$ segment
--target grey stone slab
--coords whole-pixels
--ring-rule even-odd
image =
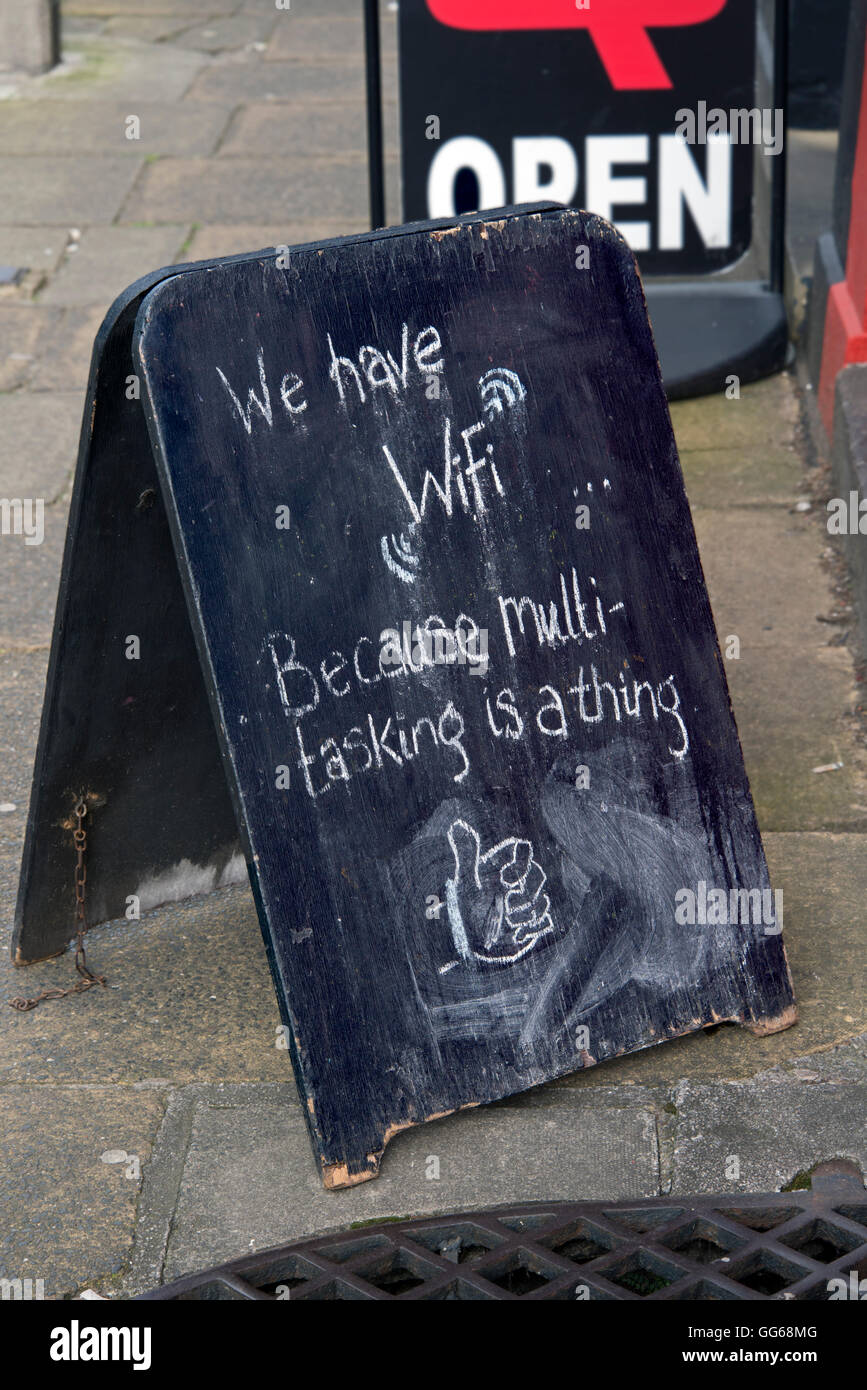
[[[85,156],[25,157],[1,155],[0,160],[0,186],[3,190],[2,216],[15,223],[29,221],[63,227],[81,224],[108,223],[113,220],[134,183],[142,161],[132,157],[97,157]]]
[[[104,154],[141,158],[151,155],[192,155],[209,154],[215,149],[225,123],[225,115],[212,104],[184,103],[181,109],[174,103],[140,102],[134,105],[128,99],[120,101],[93,100],[83,103],[58,105],[54,100],[0,102],[0,147],[6,155]],[[129,138],[126,132],[136,129],[127,122],[132,114],[139,120],[139,138]]]
[[[803,649],[742,650],[740,660],[726,662],[726,672],[761,832],[795,830],[846,830],[864,828],[867,802],[867,755],[853,737],[851,714],[859,695],[849,654],[843,647],[812,650],[807,660]]]
[[[103,18],[86,14],[72,15],[67,12],[66,5],[62,5],[60,17],[61,31],[61,52],[66,41],[77,36],[103,33],[108,22]]]
[[[83,1085],[70,1088],[9,1086],[0,1089],[0,1131],[3,1135],[3,1161],[0,1165],[0,1273],[4,1278],[43,1278],[46,1297],[68,1296],[82,1287],[120,1273],[129,1258],[136,1224],[136,1209],[141,1177],[125,1176],[136,1169],[130,1162],[104,1162],[101,1155],[122,1152],[137,1159],[140,1170],[145,1171],[164,1106],[159,1092],[135,1092]]]
[[[32,373],[40,341],[46,335],[57,329],[59,311],[29,303],[17,303],[0,300],[0,392],[12,391],[26,383]]]
[[[67,254],[61,267],[40,295],[39,304],[83,307],[97,305],[106,310],[121,291],[147,273],[173,263],[187,235],[187,224],[171,224],[154,227],[94,227],[84,230],[80,239]]]
[[[55,392],[49,399],[25,391],[0,396],[0,498],[43,498],[46,502],[58,498],[66,489],[75,465],[83,404],[83,393],[73,391]],[[3,537],[4,541],[19,543],[20,537]]]
[[[792,1030],[767,1039],[761,1050],[768,1066],[780,1061],[782,1057],[821,1052],[859,1036],[867,1029],[867,956],[863,944],[867,875],[863,834],[837,835],[770,834],[763,837],[773,885],[783,890],[785,943],[795,986],[800,1021]]]
[[[867,1033],[861,1033],[850,1041],[837,1047],[792,1059],[783,1070],[783,1079],[790,1079],[809,1084],[821,1081],[836,1082],[862,1082],[867,1080]]]
[[[778,448],[794,442],[799,415],[799,408],[792,378],[785,372],[742,388],[739,399],[728,399],[723,392],[671,403],[670,410],[677,445],[681,453],[696,449],[743,449],[760,465],[764,448]]]
[[[84,390],[87,386],[95,338],[105,314],[104,305],[99,305],[86,308],[76,307],[52,310],[60,315],[57,328],[41,339],[37,359],[28,378],[29,390],[37,392],[70,391]]]
[[[174,17],[178,15],[204,15],[232,14],[238,7],[238,0],[64,0],[64,11],[70,15],[100,16],[143,16]]]
[[[803,497],[807,483],[803,463],[793,444],[767,449],[759,457],[741,448],[722,450],[718,448],[690,450],[682,454],[682,464],[688,500],[693,508],[791,507]]]
[[[173,38],[175,46],[211,53],[216,53],[246,48],[250,45],[259,45],[262,51],[279,19],[276,8],[273,4],[269,7],[261,7],[259,13],[247,12],[223,18],[211,18],[187,28]]]
[[[837,1157],[851,1158],[867,1170],[867,1081],[805,1083],[774,1078],[744,1082],[732,1082],[701,1086],[685,1081],[676,1091],[677,1119],[672,1193],[777,1191],[822,1160]]]
[[[4,596],[0,608],[0,651],[47,647],[50,639],[66,530],[67,506],[60,504],[43,507],[43,537],[40,543],[29,544],[22,535],[0,535],[0,592]]]
[[[209,64],[198,76],[189,88],[188,97],[190,101],[215,101],[232,108],[250,102],[303,100],[312,104],[332,102],[336,91],[340,93],[341,100],[363,102],[365,93],[363,67],[331,64],[310,65],[288,62],[240,61],[234,57]]]
[[[387,1148],[379,1178],[344,1191],[327,1192],[321,1187],[300,1108],[286,1088],[250,1088],[248,1094],[218,1095],[198,1102],[165,1267],[166,1280],[258,1249],[362,1221],[467,1209],[519,1201],[641,1197],[658,1193],[657,1152],[653,1112],[637,1094],[632,1105],[609,1093],[552,1092],[532,1105],[501,1104],[468,1111],[401,1133]],[[425,1176],[438,1170],[439,1178]]]
[[[303,152],[310,156],[351,153],[364,156],[367,148],[366,116],[363,103],[335,101],[311,118],[310,106],[302,103],[259,103],[247,106],[236,112],[220,146],[220,158],[252,158],[266,151]],[[395,155],[398,150],[396,105],[385,108],[384,117],[388,149]]]
[[[63,254],[66,243],[65,229],[59,229],[55,226],[42,227],[36,226],[0,226],[0,263],[26,269],[41,278],[43,274],[49,274],[56,268]]]
[[[743,509],[718,507],[694,509],[693,521],[719,636],[739,635],[742,652],[764,650],[769,661],[771,648],[786,646],[818,653],[837,629],[818,620],[817,615],[830,612],[834,602],[829,574],[821,559],[820,539],[810,518],[773,508]],[[727,672],[736,662],[726,660]]]
[[[279,1013],[252,898],[246,885],[165,906],[156,912],[147,908],[147,880],[131,872],[129,894],[141,893],[142,918],[93,927],[87,940],[88,961],[109,983],[25,1014],[0,1007],[0,1085],[13,1081],[60,1082],[83,1079],[123,1085],[158,1078],[171,1086],[226,1081],[284,1082],[294,1091],[291,1063],[281,1041]],[[65,987],[75,978],[72,953],[24,967],[12,965],[8,951],[0,954],[0,1001],[17,996],[31,997],[46,988]],[[8,902],[0,922],[0,936],[8,946],[13,906]],[[30,787],[11,785],[9,799],[23,809]],[[10,836],[17,822],[17,813],[0,821]],[[38,705],[24,726],[35,732]],[[70,896],[70,937],[75,933]],[[70,842],[70,875],[75,862]]]
[[[155,44],[181,35],[188,26],[190,15],[179,11],[174,15],[152,15],[120,14],[101,21],[102,25],[101,33],[106,37],[124,39],[132,39]]]
[[[30,647],[12,646],[0,647],[0,697],[4,717],[0,726],[0,803],[15,805],[15,811],[0,814],[0,857],[4,875],[0,899],[0,942],[3,948],[3,961],[7,960],[19,865],[31,785],[36,743],[42,706],[48,657],[48,643]]]
[[[313,62],[365,63],[364,29],[360,7],[327,15],[319,11],[314,15],[300,7],[282,13],[281,20],[276,26],[265,55],[266,60],[281,60]],[[384,60],[389,61],[396,52],[396,25],[388,21],[387,13],[381,13],[380,32],[380,48]]]
[[[76,36],[64,44],[63,61],[59,66],[28,84],[27,96],[46,97],[55,101],[91,101],[95,100],[128,101],[134,113],[137,103],[162,102],[170,103],[180,100],[206,61],[204,55],[165,44],[142,43],[102,33],[98,36]]]
[[[278,160],[257,158],[244,161],[165,160],[149,165],[122,209],[121,221],[133,221],[276,222],[292,217],[359,218],[367,208],[367,172],[363,159],[332,160],[288,158]]]
[[[285,245],[292,246],[369,230],[369,222],[365,216],[335,221],[316,221],[310,222],[288,219],[281,224],[263,225],[206,225],[196,230],[186,251],[179,259],[196,261],[255,251]]]
[[[281,13],[280,20],[275,27],[265,55],[265,60],[363,64],[365,57],[363,20],[359,9],[354,16],[312,17],[290,9]]]
[[[298,17],[354,17],[358,15],[359,7],[359,0],[291,0],[291,13]],[[263,9],[268,9],[274,0],[241,0],[240,10],[245,13],[261,13]],[[390,13],[393,20],[396,10],[396,0],[380,0],[381,23],[385,23]]]

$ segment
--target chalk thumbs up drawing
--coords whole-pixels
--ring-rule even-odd
[[[546,875],[533,856],[533,846],[528,840],[510,836],[483,853],[478,832],[465,820],[455,820],[448,829],[447,837],[454,859],[454,874],[446,881],[445,895],[448,920],[458,957],[466,961],[474,960],[496,964],[510,964],[527,954],[541,938],[554,930],[548,895],[544,893]]]

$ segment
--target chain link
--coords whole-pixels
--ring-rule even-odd
[[[88,813],[86,802],[81,797],[74,807],[76,826],[73,832],[73,838],[76,854],[74,875],[75,919],[76,934],[75,969],[81,978],[73,985],[65,989],[54,988],[46,990],[31,998],[17,997],[8,1002],[10,1007],[21,1012],[32,1011],[43,1001],[58,999],[87,990],[97,984],[106,987],[106,978],[90,971],[87,964],[84,937],[88,929],[85,907],[87,875],[86,861],[87,835],[84,823]]]

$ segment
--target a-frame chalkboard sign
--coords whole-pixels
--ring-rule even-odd
[[[114,307],[97,341],[57,616],[17,913],[16,958],[21,964],[60,951],[70,936],[70,810],[81,795],[91,809],[87,891],[92,921],[122,916],[132,894],[145,907],[232,880],[243,847],[316,1155],[327,1187],[373,1177],[388,1139],[402,1128],[727,1019],[767,1033],[795,1020],[779,900],[769,883],[638,276],[626,243],[600,219],[549,206],[515,209],[166,270],[137,283]]]

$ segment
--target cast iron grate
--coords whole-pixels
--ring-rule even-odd
[[[389,1222],[261,1252],[179,1280],[139,1296],[145,1300],[486,1300],[658,1300],[829,1299],[831,1279],[867,1276],[867,1196],[859,1168],[844,1160],[831,1160],[814,1169],[811,1189],[776,1194],[707,1196],[612,1203],[538,1203],[451,1216]]]

